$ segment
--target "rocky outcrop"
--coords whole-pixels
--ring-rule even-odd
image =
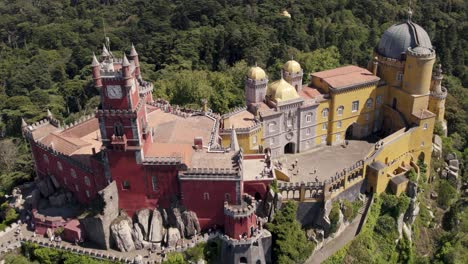
[[[175,247],[177,243],[181,238],[181,236],[180,232],[178,228],[168,228],[165,239],[165,243],[170,247]]]
[[[99,247],[103,249],[108,249],[112,246],[113,242],[112,237],[110,234],[110,226],[113,220],[117,218],[119,214],[118,199],[118,194],[117,187],[115,181],[99,192],[99,196],[104,206],[101,213],[97,215],[92,217],[88,217],[80,220],[80,224],[85,232],[85,236],[88,241],[92,241]]]
[[[186,211],[182,213],[182,219],[185,226],[185,236],[187,237],[191,237],[195,235],[200,233],[200,227],[198,219],[196,213],[192,211]]]
[[[44,178],[38,181],[37,181],[36,185],[40,192],[42,196],[47,198],[55,192],[55,190],[51,181],[49,177],[44,177]]]
[[[148,240],[152,242],[161,242],[163,239],[165,231],[163,225],[163,221],[162,217],[160,213],[156,208],[155,210],[153,210],[151,221],[149,229],[149,233]]]
[[[438,158],[442,158],[442,140],[440,136],[436,135],[434,135],[433,142],[433,156]]]
[[[62,207],[66,205],[67,203],[67,197],[65,193],[58,193],[60,194],[56,194],[49,196],[49,200],[50,206],[55,207]]]
[[[139,210],[136,214],[136,217],[137,221],[139,224],[144,238],[147,238],[149,233],[150,226],[149,225],[150,223],[151,213],[150,209],[141,209],[143,210]]]
[[[411,226],[414,222],[419,213],[420,210],[419,203],[416,198],[412,198],[410,202],[409,206],[405,214],[404,221],[406,223]]]
[[[185,237],[185,227],[184,223],[182,219],[182,216],[180,212],[180,209],[176,207],[177,208],[172,208],[172,210],[170,210],[168,216],[169,226],[174,227],[176,227],[179,231],[181,235]]]
[[[144,248],[144,238],[143,233],[138,223],[134,223],[133,226],[132,234],[132,238],[134,242],[135,246],[135,249],[139,250]]]
[[[413,198],[417,196],[418,192],[418,186],[415,182],[409,181],[408,186],[406,192],[406,194],[409,196],[407,197]]]
[[[117,219],[112,223],[110,227],[112,236],[115,242],[117,249],[123,252],[126,252],[131,251],[135,249],[135,245],[133,241],[132,236],[131,219],[125,218],[120,218],[122,219]]]
[[[259,205],[257,206],[257,210],[256,214],[261,217],[267,217],[270,222],[274,219],[274,215],[281,207],[282,201],[282,197],[280,193],[276,193],[271,189],[265,194],[265,199],[261,201]]]
[[[459,190],[461,186],[459,179],[460,177],[459,178],[460,163],[457,157],[456,153],[451,153],[446,156],[445,162],[446,161],[445,167],[440,172],[440,176],[441,178],[449,180],[451,183],[457,187],[457,190]]]

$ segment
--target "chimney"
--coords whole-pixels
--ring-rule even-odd
[[[194,146],[196,150],[201,150],[203,147],[203,141],[202,137],[195,137],[194,140]]]

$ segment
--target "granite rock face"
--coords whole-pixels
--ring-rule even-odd
[[[185,236],[187,237],[191,237],[195,235],[200,233],[200,227],[198,219],[196,213],[192,211],[184,211],[182,215],[182,219],[185,226]]]
[[[112,224],[111,225],[111,233],[116,245],[117,249],[123,252],[127,252],[131,251],[135,249],[135,245],[132,238],[132,235],[131,220],[126,218],[125,219],[121,219],[117,220]]]
[[[163,240],[164,234],[163,220],[161,215],[159,211],[157,209],[153,210],[152,218],[150,223],[148,241],[155,242],[160,242]]]
[[[175,207],[177,208],[172,208],[172,210],[170,210],[168,215],[169,225],[171,227],[175,227],[179,230],[180,234],[181,235],[185,237],[185,227],[184,223],[182,219],[182,215],[179,208]]]
[[[176,246],[177,242],[181,239],[181,235],[179,229],[177,228],[169,228],[167,231],[165,241],[167,245],[167,246],[174,247]]]
[[[51,181],[49,177],[45,177],[37,182],[36,185],[40,192],[42,196],[47,198],[55,192],[55,190]]]
[[[135,246],[135,249],[139,250],[144,248],[144,238],[143,233],[138,223],[134,223],[133,226],[132,234],[132,238],[134,242]]]
[[[67,197],[65,193],[61,193],[63,194],[58,194],[49,196],[49,202],[52,207],[62,207],[67,204]]]
[[[149,209],[142,209],[136,213],[136,217],[139,224],[140,224],[140,228],[142,232],[144,238],[147,238],[149,233],[150,225],[149,226],[150,222],[151,212]]]

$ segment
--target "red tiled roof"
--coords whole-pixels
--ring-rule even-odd
[[[355,85],[378,81],[380,78],[374,75],[366,69],[352,65],[338,68],[315,73],[312,74],[312,77],[320,78],[330,86],[330,87],[338,89]]]
[[[311,99],[315,98],[319,96],[321,96],[321,94],[317,89],[304,85],[302,89],[299,93],[300,96],[305,99]]]

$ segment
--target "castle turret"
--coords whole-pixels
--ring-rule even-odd
[[[124,52],[122,64],[122,75],[125,81],[125,86],[129,88],[130,87],[132,86],[132,78],[130,69],[130,65],[131,65],[126,56]]]
[[[98,88],[102,87],[101,70],[101,66],[94,53],[93,54],[93,58],[91,66],[92,66],[92,73],[95,86]]]
[[[251,104],[259,103],[263,101],[265,97],[268,82],[268,78],[264,70],[256,65],[250,68],[247,74],[247,77],[245,81],[245,85],[246,103],[249,108]]]
[[[431,79],[433,67],[435,60],[435,52],[432,48],[420,46],[413,48],[408,48],[406,55],[406,60],[404,72],[403,85],[403,89],[407,91],[409,94],[418,95],[424,95],[429,94],[431,83]]]
[[[282,71],[282,75],[284,79],[285,80],[295,88],[297,92],[301,92],[302,88],[303,70],[298,62],[294,60],[290,60],[283,65]]]
[[[137,52],[133,44],[132,43],[130,55],[129,56],[130,60],[133,60],[135,67],[135,77],[138,79],[140,75],[140,70],[139,57]]]
[[[441,65],[439,64],[436,69],[433,75],[431,84],[429,101],[428,110],[435,114],[436,114],[436,121],[441,122],[445,133],[447,129],[446,125],[446,121],[444,120],[445,110],[445,100],[447,96],[447,89],[442,86],[442,82],[443,78],[442,69]]]

